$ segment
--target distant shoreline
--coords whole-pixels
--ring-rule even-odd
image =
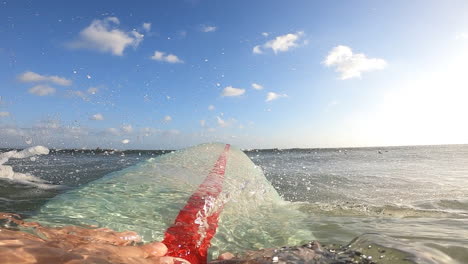
[[[242,149],[242,151],[247,152],[260,152],[283,151],[340,151],[366,149],[393,149],[408,148],[431,147],[443,147],[464,146],[468,146],[468,144],[437,144],[435,145],[406,145],[384,146],[353,147],[335,147],[323,148],[319,147],[309,148],[266,148],[256,149],[254,148]],[[103,149],[99,148],[91,149],[88,148],[84,149],[72,148],[60,149],[50,148],[51,154],[56,153],[68,153],[72,154],[76,153],[78,154],[82,153],[83,154],[87,153],[96,154],[113,154],[117,153],[132,154],[162,154],[169,153],[177,149],[107,149]],[[0,148],[0,152],[4,152],[14,150],[21,150],[27,148]]]

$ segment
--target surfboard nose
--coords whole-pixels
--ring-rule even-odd
[[[179,213],[176,218],[173,225],[166,230],[163,242],[168,248],[168,256],[180,257],[189,261],[193,264],[203,264],[207,263],[208,248],[210,247],[210,242],[216,232],[218,225],[218,220],[223,207],[222,203],[216,202],[223,188],[224,178],[230,145],[226,144],[224,149],[217,160],[210,172],[205,179],[199,186],[197,190],[193,193]]]

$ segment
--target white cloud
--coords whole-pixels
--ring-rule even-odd
[[[98,88],[94,87],[90,87],[87,91],[88,93],[93,95],[97,93],[99,90]]]
[[[217,27],[215,26],[207,26],[203,25],[201,29],[201,31],[206,32],[213,32],[217,30]]]
[[[261,36],[268,37],[269,35],[269,33],[265,32],[260,33],[263,35]]]
[[[115,136],[120,135],[119,130],[116,128],[107,128],[105,132],[108,134],[113,135]]]
[[[217,122],[220,127],[227,127],[228,125],[228,123],[224,120],[217,116],[216,119],[217,117]]]
[[[130,125],[123,125],[121,128],[121,130],[125,133],[132,133],[133,131],[133,127]]]
[[[118,25],[119,23],[120,25],[120,22],[118,18],[116,17],[108,17],[104,19],[103,20],[103,21],[107,20],[108,21],[113,22],[113,23]]]
[[[104,118],[102,114],[98,113],[93,115],[90,117],[90,120],[98,120],[96,121],[104,120]]]
[[[155,60],[160,61],[171,63],[183,63],[183,61],[179,59],[176,55],[172,54],[165,55],[165,53],[160,51],[155,51],[153,56],[151,56],[151,59]]]
[[[61,125],[59,120],[44,120],[30,127],[2,126],[0,124],[0,135],[2,135],[0,140],[4,140],[2,143],[17,145],[31,144],[33,142],[38,145],[48,145],[63,146],[64,142],[70,143],[73,142],[81,142],[85,139],[88,139],[88,130],[84,127],[79,127],[71,125]]]
[[[262,90],[264,87],[261,85],[256,83],[252,83],[252,88],[256,90]]]
[[[213,105],[209,105],[208,107],[209,108],[207,109],[211,111],[215,109],[215,106]]]
[[[123,144],[127,144],[130,143],[130,140],[128,139],[124,139],[120,142]]]
[[[0,112],[0,118],[5,117],[9,117],[10,115],[10,113],[8,112]]]
[[[231,97],[243,95],[245,93],[245,89],[237,88],[231,87],[233,86],[229,86],[224,88],[222,93],[221,96],[226,97]]]
[[[162,131],[162,135],[167,136],[172,136],[181,134],[181,132],[180,131],[175,129],[170,129],[172,130],[168,130]]]
[[[261,54],[263,53],[261,49],[261,47],[262,46],[258,45],[254,47],[252,51],[253,51],[254,54]]]
[[[22,82],[51,82],[55,84],[64,86],[68,86],[72,84],[72,81],[62,77],[56,76],[52,76],[42,75],[34,72],[28,71],[27,71],[18,76],[18,80]]]
[[[142,27],[144,31],[149,32],[151,31],[151,23],[146,23],[146,22],[142,24]]]
[[[279,52],[285,52],[292,48],[296,47],[300,44],[297,43],[304,34],[302,31],[300,31],[295,33],[291,33],[284,35],[278,36],[274,39],[268,41],[262,45],[258,45],[253,48],[253,53],[258,54],[259,54],[263,53],[263,49],[272,49],[275,54]]]
[[[272,101],[278,99],[282,97],[287,97],[287,95],[285,94],[279,94],[272,92],[268,92],[267,96],[265,101],[267,102]]]
[[[88,97],[87,96],[84,92],[77,90],[69,90],[68,92],[70,96],[78,97],[84,100],[84,101],[88,101]]]
[[[216,117],[218,126],[223,128],[230,127],[236,123],[237,121],[236,119],[232,118],[228,119],[230,120],[225,120],[223,119],[219,116]]]
[[[353,53],[350,47],[340,45],[336,47],[331,50],[326,58],[323,63],[329,67],[334,67],[336,72],[338,72],[341,74],[340,79],[344,80],[356,77],[360,78],[362,73],[367,71],[380,70],[384,69],[387,65],[387,62],[385,60],[377,58],[369,58],[364,54],[360,53],[354,54]]]
[[[59,120],[53,119],[45,119],[47,120],[43,120],[34,125],[34,128],[43,129],[43,128],[50,129],[57,129],[62,128],[62,126]]]
[[[172,121],[172,117],[168,115],[164,117],[164,121],[167,122],[168,122]]]
[[[122,56],[125,49],[130,46],[137,47],[142,41],[144,36],[135,30],[126,32],[117,28],[120,23],[117,17],[108,17],[101,20],[97,19],[93,20],[91,24],[80,32],[79,39],[68,44],[72,48],[83,48],[95,50],[102,52],[111,52],[113,55]]]
[[[206,120],[200,120],[199,123],[200,121],[200,126],[203,127],[207,126],[206,125]]]
[[[40,96],[52,95],[53,94],[56,92],[56,89],[47,85],[36,85],[28,90],[29,93]]]

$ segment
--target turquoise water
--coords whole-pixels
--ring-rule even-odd
[[[147,160],[136,165],[111,174],[80,188],[59,195],[40,208],[33,219],[45,224],[95,225],[108,227],[118,231],[131,230],[138,232],[146,242],[163,239],[165,230],[173,223],[179,211],[183,207],[190,196],[207,176],[224,148],[224,144],[209,144],[196,147]],[[290,207],[290,203],[284,201],[264,176],[261,169],[257,166],[241,151],[233,148],[229,151],[223,190],[220,200],[213,201],[224,207],[220,220],[220,225],[216,235],[212,242],[212,251],[216,254],[220,251],[242,252],[249,249],[291,244],[296,244],[314,239],[311,231],[300,226],[307,216],[294,208]]]
[[[354,247],[366,247],[372,244],[389,247],[389,251],[382,261],[393,255],[402,254],[418,263],[466,263],[468,255],[468,146],[442,146],[348,149],[294,150],[280,150],[246,151],[253,163],[240,151],[234,151],[228,160],[224,198],[225,205],[218,232],[213,241],[212,254],[227,250],[235,252],[257,248],[298,244],[306,240],[317,239],[323,243],[347,244],[355,238]],[[94,224],[121,230],[129,229],[137,231],[148,241],[161,239],[163,233],[191,193],[205,177],[221,151],[222,146],[205,146],[196,149],[197,155],[189,151],[161,156],[155,152],[132,152],[107,155],[92,152],[76,153],[54,153],[32,160],[12,160],[7,163],[16,171],[27,172],[61,186],[67,189],[42,189],[9,180],[0,180],[0,192],[5,202],[1,205],[9,211],[19,212],[53,225],[74,224]],[[108,171],[126,168],[109,174]]]

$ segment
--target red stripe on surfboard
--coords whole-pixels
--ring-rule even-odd
[[[222,209],[222,203],[218,202],[218,197],[222,191],[227,160],[227,154],[230,148],[230,144],[227,144],[209,174],[188,200],[187,203],[177,216],[173,225],[166,230],[163,242],[168,248],[168,256],[180,257],[189,261],[193,264],[205,264],[207,261],[207,252],[210,245],[210,241],[216,232],[218,225],[218,219]]]

